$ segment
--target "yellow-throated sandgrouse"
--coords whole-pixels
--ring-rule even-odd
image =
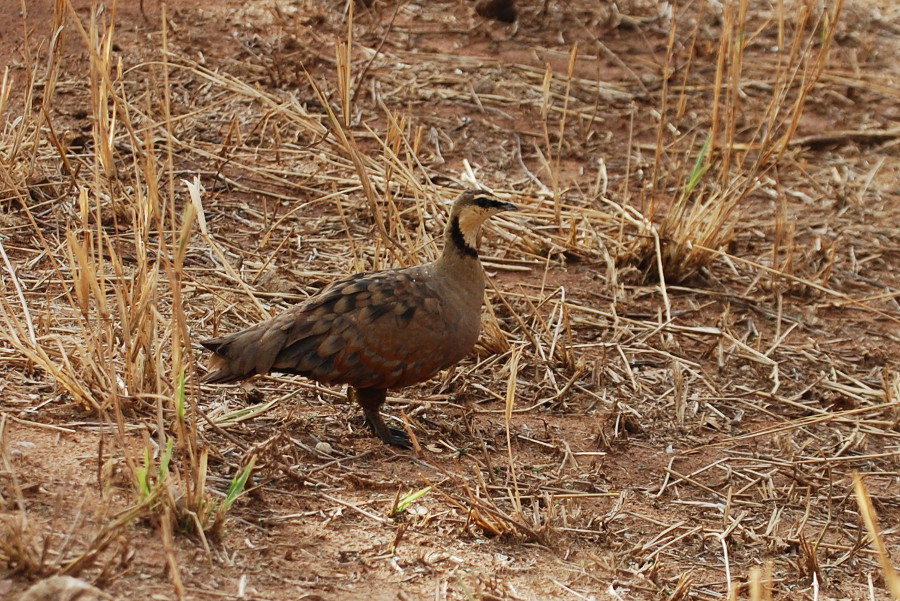
[[[385,443],[406,447],[409,442],[404,432],[387,427],[379,413],[389,388],[400,388],[427,380],[444,368],[454,365],[472,349],[478,337],[485,280],[477,251],[480,229],[484,221],[498,212],[517,209],[483,190],[468,190],[459,195],[451,208],[442,255],[434,262],[411,267],[358,274],[333,282],[311,298],[271,319],[234,334],[202,342],[213,354],[204,382],[217,383],[232,382],[271,371],[303,375],[319,382],[349,384],[348,397],[359,401],[370,429]]]

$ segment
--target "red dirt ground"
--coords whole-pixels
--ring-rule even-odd
[[[797,276],[811,280],[834,261],[827,287],[867,302],[850,303],[802,286],[778,288],[763,275],[750,276],[742,264],[717,263],[702,282],[669,287],[675,326],[722,328],[762,352],[794,322],[789,353],[778,351],[788,406],[769,396],[771,369],[717,338],[694,330],[609,341],[614,325],[572,310],[580,372],[558,366],[558,378],[579,383],[557,401],[545,402],[540,365],[525,365],[517,408],[542,405],[515,415],[511,432],[524,507],[540,539],[514,532],[489,537],[457,505],[482,477],[497,505],[511,511],[503,403],[489,395],[506,376],[484,348],[460,367],[448,389],[446,377],[403,391],[388,412],[409,414],[426,448],[421,456],[385,448],[369,437],[350,403],[326,390],[303,388],[300,396],[222,434],[209,429],[210,487],[223,492],[248,446],[262,457],[252,488],[230,512],[224,540],[206,548],[197,538],[176,534],[173,548],[188,599],[332,600],[499,599],[725,599],[728,584],[719,532],[727,531],[730,574],[746,599],[749,569],[773,561],[776,599],[813,599],[804,544],[813,541],[824,581],[818,599],[890,599],[861,528],[851,490],[851,471],[863,472],[894,559],[898,551],[900,468],[897,398],[884,393],[885,412],[855,427],[846,420],[794,429],[798,419],[861,407],[853,383],[890,390],[899,368],[900,151],[891,135],[879,140],[849,137],[797,147],[783,165],[803,182],[784,197],[795,233]],[[573,75],[618,82],[630,90],[654,84],[665,53],[667,27],[654,21],[655,8],[631,1],[618,9],[632,21],[586,2],[525,2],[517,28],[477,20],[471,2],[376,2],[355,18],[361,47],[376,48],[396,8],[398,17],[384,48],[439,63],[445,54],[498,66],[519,65],[518,78],[478,78],[470,102],[419,97],[413,88],[390,90],[393,111],[408,111],[414,125],[443,134],[440,164],[432,144],[423,153],[438,172],[459,174],[465,161],[481,166],[489,185],[527,188],[508,132],[519,134],[528,170],[542,173],[534,142],[543,139],[538,91],[546,66],[565,74],[572,41],[584,42]],[[0,516],[27,513],[36,540],[75,554],[118,512],[134,501],[124,462],[112,460],[110,423],[84,411],[19,358],[1,368],[7,466],[0,466]],[[333,79],[333,45],[342,35],[344,2],[184,1],[169,7],[172,52],[265,89],[314,98],[300,65],[321,81]],[[848,4],[831,71],[801,121],[796,138],[848,130],[893,131],[900,121],[898,94],[852,73],[900,72],[882,41],[897,25],[871,18],[867,3]],[[596,115],[571,124],[558,172],[573,195],[590,189],[601,156],[614,178],[623,179],[630,131],[648,172],[657,135],[650,97],[608,98],[598,93]],[[573,307],[614,308],[621,320],[653,320],[661,309],[657,285],[640,283],[626,267],[614,292],[605,263],[547,251],[548,270],[490,271],[501,294],[564,288]],[[118,599],[175,599],[159,524],[138,520],[109,543],[103,566],[80,574]],[[314,194],[259,178],[227,162],[200,164],[186,152],[179,177],[199,171],[213,191],[216,171],[264,188],[264,193],[212,191],[210,228],[227,235],[233,250],[256,248],[264,228],[233,207],[240,203],[284,214],[291,206],[265,194]],[[48,39],[53,10],[49,0],[28,2],[24,26],[18,3],[0,3],[0,51],[17,83]],[[89,90],[76,84],[89,55],[75,30],[69,29],[64,48],[65,76],[53,121],[71,148],[90,133]],[[115,51],[126,68],[160,57],[160,5],[148,0],[118,5]],[[761,194],[749,197],[739,235],[728,251],[735,257],[770,261],[774,205]],[[34,251],[30,224],[10,203],[0,226],[18,268]],[[422,488],[427,480],[455,499],[431,492],[397,520],[387,515],[399,492]],[[318,205],[296,214],[295,230],[312,239],[333,214]],[[244,406],[244,392],[210,387],[202,392],[204,408]],[[266,291],[291,299],[338,274],[321,274],[321,281],[262,283]],[[45,573],[0,573],[0,596],[16,595]],[[383,127],[385,116],[364,88],[357,98],[366,123]],[[134,409],[127,438],[138,449],[149,432],[140,409]],[[200,82],[187,79],[176,100],[180,114],[190,113]],[[686,414],[675,418],[675,370],[687,378]],[[844,390],[819,384],[833,380],[833,364],[857,366]],[[296,387],[275,377],[259,384],[267,402]],[[232,116],[224,115],[196,139],[219,144]],[[212,298],[200,283],[186,301],[197,316]],[[351,234],[362,244],[375,238],[368,220],[356,219]],[[219,329],[232,331],[250,314],[223,314]],[[300,252],[288,248],[278,259],[286,271],[302,260]],[[510,309],[493,303],[506,331],[517,330]],[[76,14],[86,24],[92,2],[73,0]],[[715,57],[715,19],[709,20],[709,48],[696,51]],[[21,96],[13,93],[6,120],[22,110]],[[679,597],[677,582],[688,573],[692,588]],[[373,80],[387,81],[381,65],[373,64]],[[485,247],[502,247],[501,237],[489,234]],[[369,139],[363,149],[374,156],[379,148]],[[316,451],[324,441],[335,453]]]

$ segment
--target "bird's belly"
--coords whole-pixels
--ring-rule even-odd
[[[419,383],[432,377],[440,371],[454,365],[464,358],[471,350],[477,341],[480,327],[480,314],[478,319],[457,323],[456,328],[445,337],[430,344],[425,344],[418,346],[405,363],[398,379],[392,386],[401,387]],[[402,336],[403,332],[398,332],[398,336]]]

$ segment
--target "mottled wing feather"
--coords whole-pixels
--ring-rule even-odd
[[[323,383],[347,383],[359,388],[384,388],[404,386],[427,379],[438,371],[455,363],[470,350],[477,336],[481,295],[462,298],[457,290],[444,285],[429,272],[429,265],[410,268],[359,274],[333,283],[309,300],[267,321],[232,335],[205,342],[205,346],[215,352],[210,372],[203,380],[210,382],[227,382],[270,371],[301,374]]]
[[[294,315],[294,325],[285,347],[275,361],[272,369],[304,374],[318,381],[347,383],[361,388],[372,387],[385,388],[425,379],[459,357],[447,355],[447,343],[454,335],[438,293],[428,282],[421,269],[378,272],[337,282]],[[320,325],[325,322],[329,324],[321,334],[311,334],[310,324]]]

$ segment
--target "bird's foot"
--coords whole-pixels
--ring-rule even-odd
[[[388,427],[379,415],[372,419],[370,415],[366,415],[365,422],[374,435],[381,439],[384,443],[405,449],[411,449],[411,443],[409,438],[405,431],[398,429]]]

